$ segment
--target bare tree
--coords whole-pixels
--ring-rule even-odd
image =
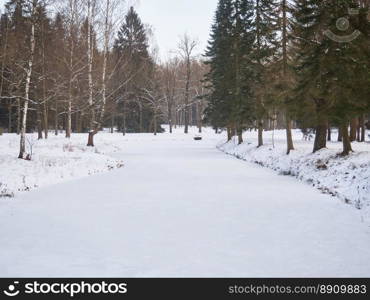
[[[179,43],[178,47],[179,53],[185,63],[186,67],[185,91],[184,94],[184,106],[185,104],[184,112],[184,118],[185,128],[184,130],[185,134],[188,134],[189,130],[190,106],[189,103],[190,94],[191,72],[192,72],[191,67],[191,62],[193,55],[193,53],[198,44],[198,42],[186,34],[184,34]]]
[[[176,57],[173,59],[168,60],[165,64],[161,66],[161,75],[162,93],[163,93],[166,105],[167,117],[167,121],[168,119],[170,133],[174,132],[173,131],[174,118],[174,114],[176,95],[179,64],[180,63],[179,59]]]
[[[76,67],[77,65],[75,61],[75,41],[77,33],[77,29],[79,26],[79,19],[81,4],[80,0],[68,0],[67,11],[66,13],[68,17],[68,44],[69,48],[68,50],[69,54],[68,69],[69,76],[68,85],[68,97],[67,110],[66,133],[66,137],[69,138],[71,137],[72,127],[72,116],[73,92],[73,87],[76,76]]]
[[[196,123],[198,128],[198,132],[202,134],[203,122],[203,116],[206,105],[205,100],[204,102],[206,92],[206,88],[203,80],[208,68],[203,61],[199,60],[195,60],[192,65],[193,67],[194,78],[192,85],[193,97],[193,101],[192,101],[195,106],[196,110]]]
[[[104,122],[107,100],[111,96],[107,94],[107,85],[109,81],[113,79],[116,69],[108,70],[108,60],[112,42],[113,32],[119,22],[114,13],[120,7],[125,3],[121,0],[106,0],[102,8],[102,25],[103,39],[102,44],[103,48],[102,55],[102,66],[101,89],[97,96],[101,96],[101,102],[97,101],[93,101],[93,93],[92,76],[89,75],[89,105],[91,105],[92,116],[87,146],[94,146],[94,137],[98,132]],[[91,53],[87,56],[89,56],[89,73],[90,75],[90,68],[92,74],[92,66]],[[93,15],[90,11],[90,22],[93,22]],[[94,115],[97,108],[98,110],[98,115]],[[91,33],[89,29],[90,34],[89,41],[91,38]],[[89,3],[92,0],[88,0]],[[109,70],[111,74],[108,74]],[[91,47],[91,42],[89,48]],[[87,52],[91,52],[91,50]]]
[[[153,79],[150,83],[150,84],[147,88],[143,88],[143,93],[142,97],[146,102],[153,112],[153,116],[152,125],[154,135],[157,135],[158,121],[158,117],[160,116],[161,108],[162,104],[165,99],[161,93],[160,94],[160,89],[156,80],[157,79]]]

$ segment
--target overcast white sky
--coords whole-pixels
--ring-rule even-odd
[[[176,49],[180,36],[186,32],[191,36],[198,39],[200,43],[197,50],[197,54],[203,54],[210,34],[210,29],[218,2],[218,0],[138,0],[136,7],[144,23],[151,24],[154,28],[154,33],[159,49],[161,58],[165,58],[169,51]]]
[[[143,22],[152,26],[154,31],[156,42],[159,49],[161,58],[165,59],[170,51],[176,49],[180,36],[187,32],[191,37],[199,39],[199,45],[197,49],[197,54],[203,54],[209,37],[210,29],[217,5],[218,0],[131,0],[127,2],[133,2]],[[3,5],[6,1],[0,0],[1,10],[3,12]]]

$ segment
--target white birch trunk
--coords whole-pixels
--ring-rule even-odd
[[[104,34],[104,41],[103,60],[102,81],[102,102],[100,116],[100,123],[101,125],[104,121],[105,110],[106,102],[106,77],[107,63],[109,47],[109,37],[110,33],[109,18],[110,4],[110,0],[106,0],[107,4],[106,9],[105,19]]]
[[[88,12],[87,25],[87,36],[88,42],[87,40],[88,46],[87,52],[88,62],[88,75],[89,97],[88,102],[91,112],[90,132],[91,131],[93,131],[95,127],[95,109],[93,101],[93,80],[92,76],[93,60],[93,55],[92,34],[92,27],[93,23],[92,10],[92,5],[91,0],[88,0],[87,3]]]
[[[29,102],[29,93],[32,73],[35,48],[35,22],[34,18],[36,6],[35,0],[32,7],[32,17],[31,15],[32,21],[31,29],[30,44],[30,57],[28,63],[28,68],[26,74],[25,97],[23,107],[23,113],[21,125],[20,144],[20,149],[19,158],[24,160],[25,151],[26,151],[25,147],[26,135],[27,115]]]
[[[76,0],[70,0],[71,19],[70,26],[69,31],[70,29],[69,35],[70,33],[70,55],[69,68],[70,76],[69,81],[68,102],[67,115],[66,134],[66,138],[70,138],[71,137],[72,125],[72,109],[73,95],[72,91],[73,85],[73,68],[74,60],[73,62],[74,54],[74,48],[73,31],[75,23],[76,17],[75,19],[76,9]]]

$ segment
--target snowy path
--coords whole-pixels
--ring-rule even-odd
[[[125,163],[125,168],[108,173],[40,189],[9,200],[0,199],[0,276],[118,276],[122,277],[183,276],[239,277],[300,276],[370,276],[370,227],[362,222],[356,210],[292,178],[279,176],[272,171],[237,160],[222,153],[215,149],[216,140],[221,137],[210,136],[203,142],[193,142],[192,137],[163,135],[156,138],[148,135],[133,135],[126,138],[127,146],[124,152],[118,155]]]

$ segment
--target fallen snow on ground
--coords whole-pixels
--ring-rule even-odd
[[[106,142],[123,147],[111,156],[124,161],[125,167],[111,171],[38,189],[27,193],[21,193],[10,199],[0,199],[0,277],[370,277],[370,226],[361,220],[361,212],[289,176],[280,176],[273,170],[239,160],[216,149],[215,145],[225,137],[206,130],[201,141],[194,141],[195,129],[191,135],[184,135],[180,130],[172,134],[161,134],[156,137],[150,134],[110,135],[99,134],[96,138],[97,147],[101,152]],[[298,148],[307,148],[308,156],[309,143],[297,144]],[[77,137],[75,142],[84,148],[84,140]]]
[[[222,142],[218,145],[219,149],[238,158],[264,166],[275,170],[282,175],[291,175],[317,188],[323,192],[337,197],[363,211],[365,217],[370,219],[370,143],[353,143],[354,153],[347,157],[340,156],[342,144],[337,142],[329,142],[327,148],[316,153],[312,154],[313,140],[305,141],[300,131],[296,129],[293,133],[296,151],[292,151],[290,155],[286,155],[286,137],[285,131],[265,132],[265,146],[257,148],[257,133],[248,131],[244,135],[245,142],[238,146],[235,138],[228,143]]]
[[[49,140],[37,140],[37,134],[31,134],[27,135],[26,149],[29,154],[32,152],[32,157],[31,161],[18,159],[19,143],[19,136],[12,134],[5,134],[0,137],[0,197],[12,197],[19,192],[22,192],[68,180],[79,178],[103,172],[122,167],[123,162],[110,156],[111,153],[119,151],[123,145],[114,137],[116,141],[112,141],[113,137],[107,133],[102,133],[96,136],[97,147],[94,148],[86,146],[87,134],[73,134],[72,139],[66,139],[63,135],[58,136],[50,135]]]

